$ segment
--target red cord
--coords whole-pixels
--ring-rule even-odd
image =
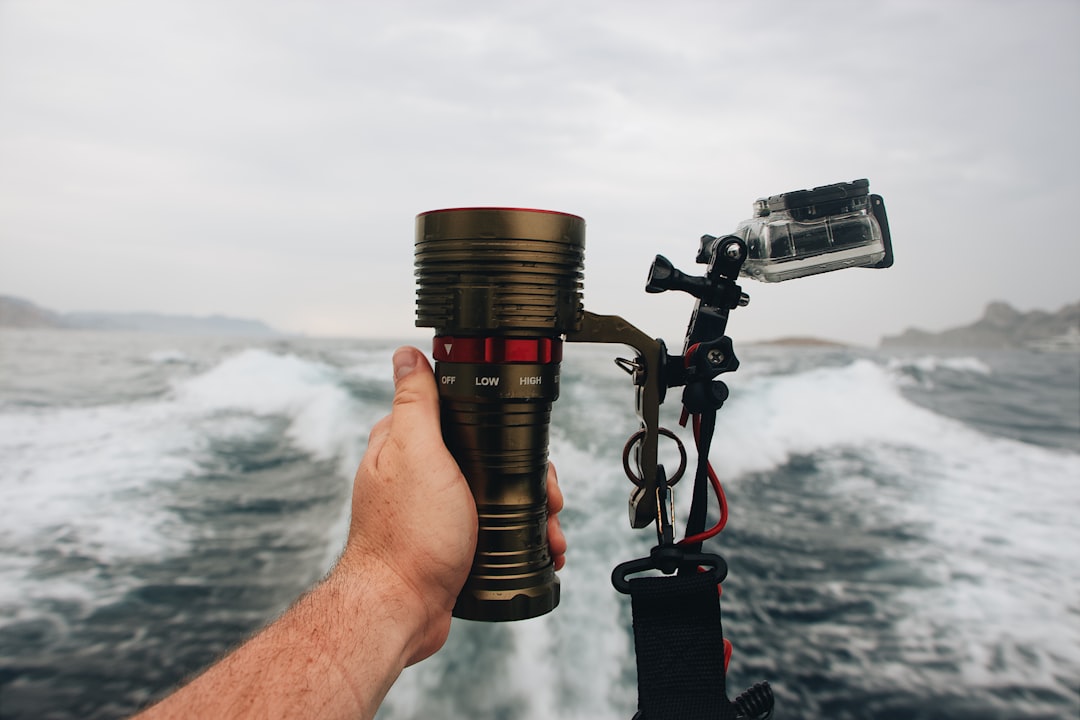
[[[705,531],[685,538],[677,543],[678,545],[697,544],[715,536],[723,530],[728,520],[728,506],[724,491],[717,475],[712,467],[710,462],[706,461],[707,474],[719,504],[720,515],[717,524]],[[700,415],[692,415],[695,440],[700,454],[701,449],[700,434]]]
[[[700,344],[701,343],[696,343],[688,347],[684,355],[684,367],[689,368],[692,355],[696,351]]]

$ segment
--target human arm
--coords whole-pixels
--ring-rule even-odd
[[[139,720],[203,717],[257,718],[370,718],[403,668],[431,655],[443,645],[449,631],[451,610],[472,564],[478,521],[470,490],[440,436],[437,390],[429,363],[417,349],[403,348],[394,355],[395,393],[392,413],[374,426],[354,484],[349,538],[342,556],[329,576],[263,631],[180,690],[139,716]],[[549,541],[557,569],[563,566],[566,543],[556,518],[563,500],[552,468],[549,472]]]

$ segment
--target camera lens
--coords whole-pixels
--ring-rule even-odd
[[[477,505],[479,530],[474,566],[453,610],[456,617],[493,621],[526,619],[551,611],[559,602],[559,585],[548,549],[546,485],[550,412],[558,393],[563,334],[578,328],[581,322],[584,242],[584,220],[578,216],[549,211],[503,208],[469,208],[432,211],[416,217],[417,326],[435,328],[434,351],[444,439],[469,483]]]

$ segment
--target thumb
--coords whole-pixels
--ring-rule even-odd
[[[417,437],[422,440],[437,438],[441,444],[441,430],[439,422],[439,398],[432,369],[423,353],[414,347],[401,347],[395,351],[393,358],[395,393],[392,412],[392,432],[405,432],[404,438]]]

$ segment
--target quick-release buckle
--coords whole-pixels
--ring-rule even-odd
[[[721,556],[711,553],[687,552],[678,545],[657,545],[650,552],[650,556],[624,562],[615,567],[611,576],[612,585],[620,593],[629,595],[631,591],[629,576],[638,573],[653,570],[669,575],[684,567],[695,568],[700,572],[713,573],[717,585],[727,577],[728,567],[726,562]]]

